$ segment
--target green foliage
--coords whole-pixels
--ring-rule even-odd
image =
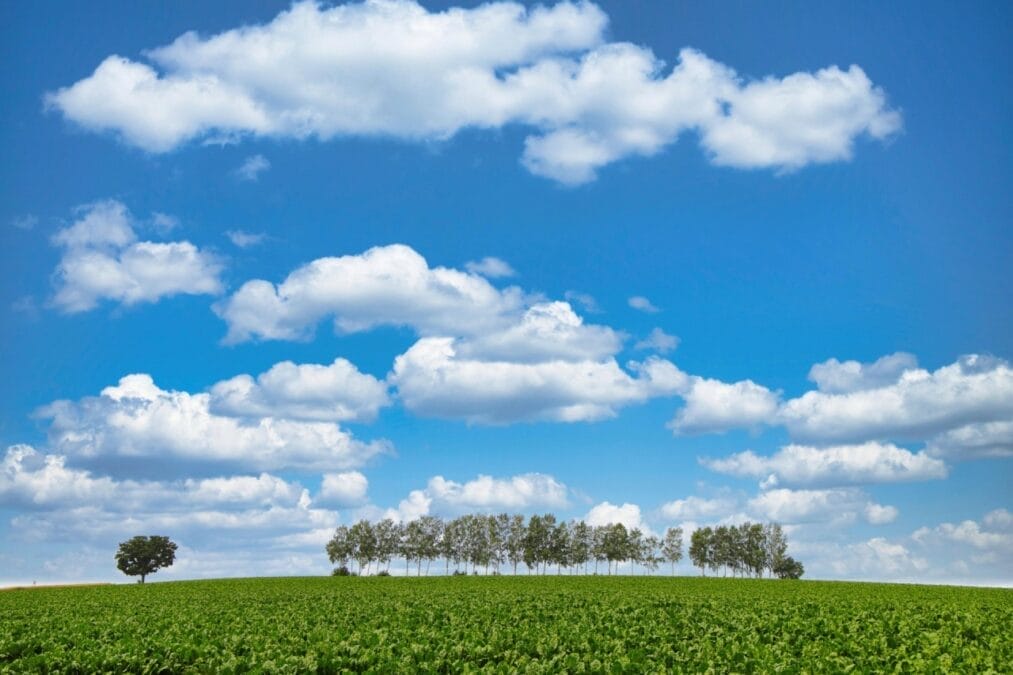
[[[804,573],[804,568],[801,562],[796,561],[791,556],[786,556],[779,561],[774,568],[774,573],[781,579],[800,579]]]
[[[146,576],[174,563],[177,545],[167,537],[156,535],[152,536],[136,536],[127,541],[120,543],[115,557],[118,569],[129,576],[140,576],[140,583],[144,582]]]
[[[591,573],[591,562],[597,575],[599,563],[606,562],[609,575],[618,571],[621,564],[630,563],[632,569],[640,568],[645,574],[654,572],[667,560],[675,574],[675,565],[683,556],[683,532],[681,528],[668,528],[663,540],[617,523],[591,526],[582,521],[560,521],[552,514],[532,515],[526,525],[522,515],[498,514],[466,514],[446,522],[436,516],[425,516],[404,524],[387,519],[374,523],[363,519],[351,526],[339,525],[325,547],[330,562],[346,566],[355,561],[360,575],[368,575],[372,564],[379,563],[372,571],[389,570],[393,558],[404,558],[406,570],[414,566],[416,576],[422,576],[424,561],[427,575],[431,563],[439,557],[444,560],[444,574],[449,576],[451,563],[456,567],[463,563],[465,573],[500,574],[501,565],[510,564],[513,574],[518,574],[518,565],[523,563],[528,573],[544,574],[553,566],[557,574]],[[695,531],[691,538],[690,557],[701,569],[723,569],[725,574],[762,576],[765,570],[773,571],[787,550],[787,539],[777,523],[765,525],[746,522],[737,526],[706,527]]]
[[[230,580],[51,589],[29,589],[0,592],[0,672],[125,673],[213,672],[218,673],[458,672],[593,673],[682,672],[945,672],[1001,673],[1013,671],[1013,591],[994,589],[813,582],[784,583],[752,579],[550,576],[430,578],[310,578]]]

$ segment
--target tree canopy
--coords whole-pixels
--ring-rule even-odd
[[[120,544],[115,557],[118,569],[129,576],[140,576],[140,583],[144,583],[146,576],[173,564],[177,545],[165,536],[152,535],[154,536],[136,536]]]

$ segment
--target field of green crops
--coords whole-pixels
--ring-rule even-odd
[[[0,591],[0,672],[330,672],[353,671],[615,672],[940,671],[984,673],[1013,671],[1013,591],[994,589],[753,580],[639,577],[519,577],[253,579]]]

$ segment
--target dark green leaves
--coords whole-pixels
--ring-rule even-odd
[[[167,537],[154,535],[152,536],[136,536],[127,541],[121,543],[115,556],[119,570],[130,576],[140,576],[142,583],[146,576],[174,563],[177,545]]]

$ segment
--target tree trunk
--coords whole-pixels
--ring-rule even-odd
[[[143,574],[139,575],[141,576],[140,582],[142,585],[145,581],[146,574],[141,573]]]

